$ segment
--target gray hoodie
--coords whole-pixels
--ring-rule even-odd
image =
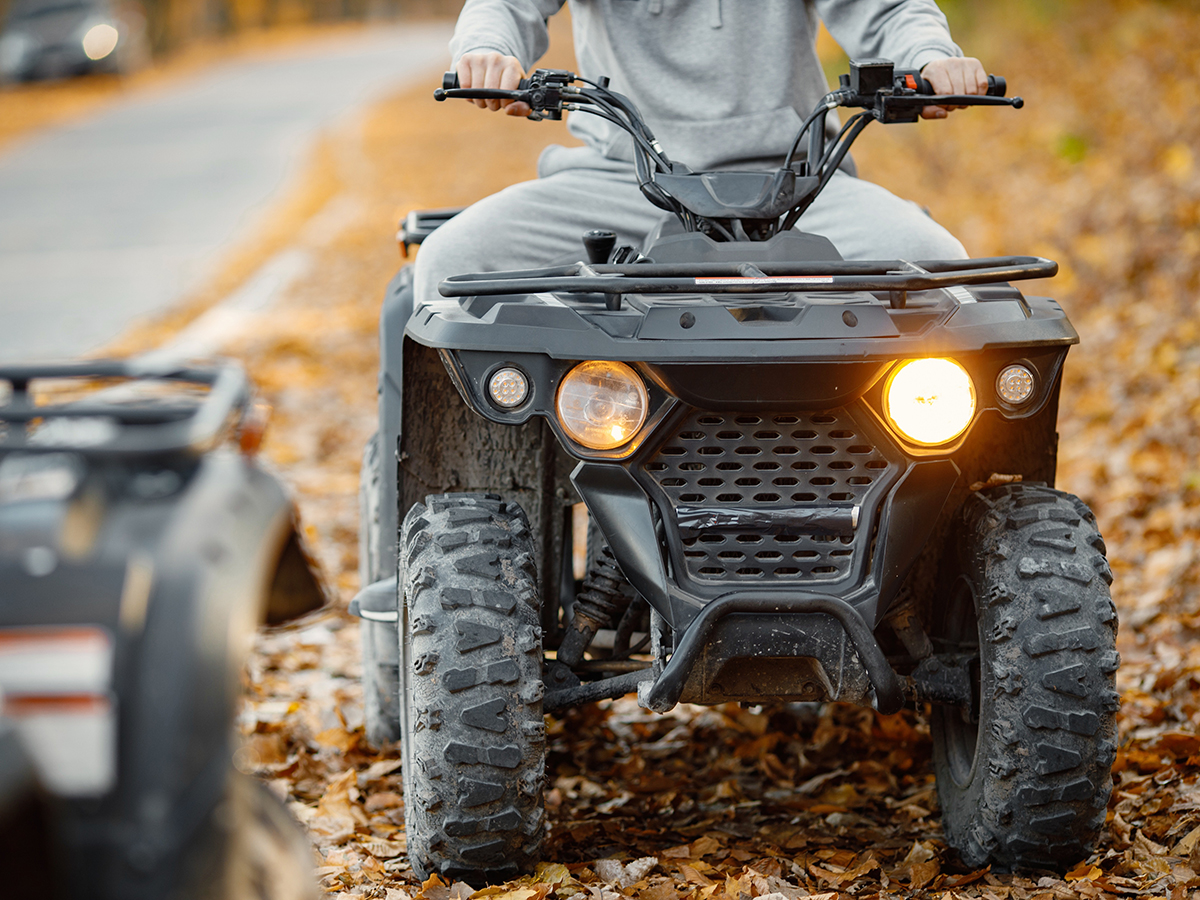
[[[671,158],[698,169],[778,163],[786,153],[802,121],[829,89],[815,50],[818,16],[851,58],[880,57],[894,60],[898,67],[919,69],[935,58],[963,55],[950,36],[945,18],[932,0],[569,0],[579,73],[593,79],[608,74],[613,89],[630,96]],[[450,45],[455,64],[467,51],[492,50],[517,58],[528,71],[548,49],[547,19],[561,8],[564,0],[466,0]],[[631,160],[631,143],[624,133],[597,117],[581,113],[569,115],[569,131],[609,158]]]

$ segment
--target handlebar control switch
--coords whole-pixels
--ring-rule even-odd
[[[562,120],[563,89],[573,83],[576,77],[574,73],[567,70],[547,69],[537,69],[529,77],[521,82],[521,89],[527,92],[529,104],[532,110],[529,118],[535,120],[545,119]]]
[[[860,97],[871,98],[880,90],[892,91],[893,86],[894,62],[883,59],[858,59],[850,61],[850,89]]]

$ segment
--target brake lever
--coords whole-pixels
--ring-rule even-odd
[[[451,71],[444,73],[442,87],[434,91],[434,99],[440,102],[449,99],[509,100],[527,104],[531,111],[528,118],[535,121],[546,119],[558,120],[562,118],[564,89],[575,80],[575,73],[564,70],[538,69],[527,78],[521,79],[516,90],[491,89],[482,88],[466,89],[460,88],[457,72]]]
[[[434,99],[439,102],[449,99],[498,99],[529,103],[531,99],[530,91],[479,88],[481,89],[467,89],[459,88],[445,89],[439,88],[434,91]]]
[[[886,100],[887,104],[900,108],[906,108],[932,106],[1010,106],[1016,109],[1022,108],[1024,104],[1023,98],[1018,96],[1013,98],[984,95],[952,95],[920,94],[887,95]]]

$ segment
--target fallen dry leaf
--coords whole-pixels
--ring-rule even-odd
[[[1121,615],[1120,738],[1109,824],[1097,850],[1070,877],[970,871],[944,846],[933,785],[927,722],[912,709],[891,717],[835,705],[814,710],[679,707],[666,717],[648,714],[627,700],[575,710],[548,720],[548,864],[564,867],[477,896],[534,891],[526,899],[619,900],[690,891],[703,900],[942,896],[1008,900],[1191,895],[1200,860],[1200,494],[1200,161],[1200,100],[1193,86],[1200,67],[1200,12],[1188,3],[1062,0],[1054,4],[955,4],[958,41],[1028,100],[1024,111],[958,111],[945,122],[869,130],[854,150],[861,173],[924,205],[977,255],[1044,254],[1061,260],[1061,277],[1029,290],[1058,298],[1083,337],[1063,372],[1058,485],[1083,497],[1097,512],[1115,574],[1114,596]],[[314,273],[286,297],[286,311],[227,349],[246,363],[276,413],[262,451],[289,474],[323,568],[336,584],[342,605],[294,628],[262,633],[249,669],[240,764],[268,779],[307,825],[330,891],[395,900],[460,900],[472,886],[433,879],[420,885],[402,856],[375,856],[368,847],[402,843],[402,776],[394,748],[378,754],[363,744],[357,628],[343,607],[357,586],[356,483],[361,444],[374,428],[378,298],[398,262],[389,232],[407,209],[467,203],[531,173],[540,145],[569,139],[561,124],[497,120],[466,106],[433,105],[423,88],[381,101],[363,121],[331,131],[315,154],[305,183],[318,186],[287,204],[289,241],[329,202],[353,212],[312,246]]]

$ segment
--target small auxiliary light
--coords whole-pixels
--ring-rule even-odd
[[[519,370],[510,366],[497,370],[488,381],[488,390],[490,398],[497,406],[508,409],[518,407],[527,399],[529,392],[528,378]]]
[[[997,379],[996,388],[998,395],[1009,404],[1018,405],[1025,403],[1033,396],[1035,383],[1034,375],[1024,365],[1014,364],[1006,367],[1001,371]]]

